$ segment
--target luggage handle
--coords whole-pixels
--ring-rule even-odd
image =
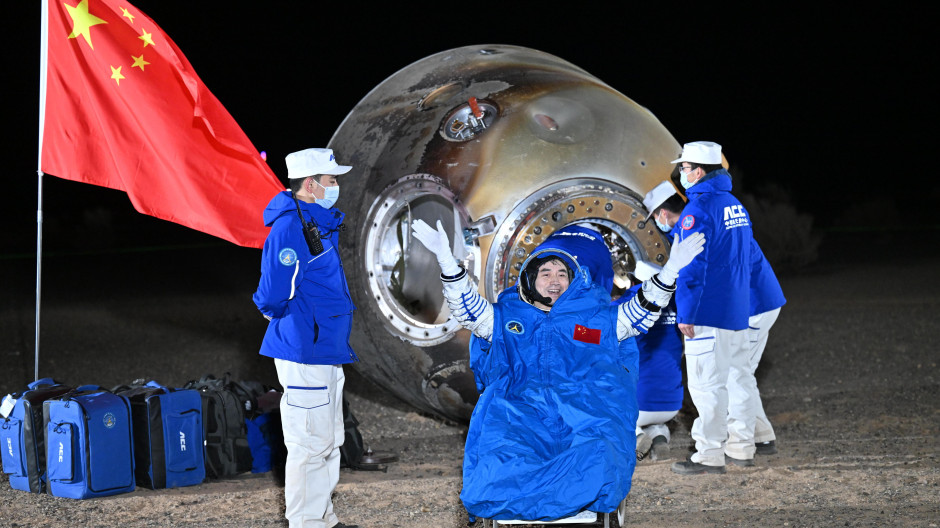
[[[27,385],[30,390],[33,390],[39,387],[49,385],[53,385],[58,384],[50,377],[45,377],[47,378],[42,378],[32,382]]]
[[[227,372],[220,378],[218,378],[214,375],[210,373],[203,374],[198,380],[191,380],[185,384],[184,388],[192,388],[202,390],[206,387],[223,388],[230,382],[231,374]]]
[[[66,408],[72,400],[77,396],[88,394],[101,391],[110,392],[97,385],[91,384],[86,384],[70,390],[67,392],[56,398],[57,399],[65,402]]]

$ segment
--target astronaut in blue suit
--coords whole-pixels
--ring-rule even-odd
[[[435,255],[441,267],[445,298],[455,319],[474,334],[470,362],[482,393],[472,413],[466,442],[461,500],[471,516],[495,519],[551,520],[572,516],[581,511],[612,512],[627,496],[635,462],[636,384],[635,349],[624,352],[622,343],[647,330],[671,298],[671,286],[680,269],[702,251],[705,236],[697,235],[674,245],[664,270],[644,284],[640,292],[628,302],[613,306],[608,289],[599,285],[571,246],[598,233],[576,231],[549,238],[534,250],[523,265],[517,285],[502,292],[495,303],[483,299],[453,255],[448,235],[439,221],[435,230],[419,219],[413,224],[413,236]]]

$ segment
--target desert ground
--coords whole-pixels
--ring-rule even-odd
[[[823,527],[940,526],[940,377],[938,347],[940,236],[936,230],[923,233],[826,233],[817,262],[780,277],[788,302],[774,328],[758,376],[765,408],[777,431],[779,454],[758,457],[754,468],[729,467],[727,474],[685,477],[671,473],[670,464],[690,454],[689,430],[696,411],[689,401],[672,425],[671,460],[639,462],[635,473],[624,525],[651,527]],[[265,325],[249,299],[257,283],[259,251],[198,239],[193,243],[120,251],[81,251],[53,245],[43,257],[41,316],[40,373],[71,384],[95,383],[109,387],[143,377],[178,386],[209,372],[276,384],[273,364],[256,354]],[[400,457],[384,471],[343,471],[333,501],[342,521],[364,527],[467,527],[468,520],[459,500],[462,455],[466,426],[419,413],[348,369],[347,395],[367,446]],[[0,480],[0,527],[284,527],[282,490],[269,472],[168,490],[140,490],[111,497],[80,501],[12,490],[5,475]],[[0,258],[0,394],[21,390],[34,376],[35,259],[27,254]]]

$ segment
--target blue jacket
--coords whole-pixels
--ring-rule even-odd
[[[259,354],[305,364],[342,364],[354,362],[358,359],[349,344],[353,306],[338,249],[338,232],[345,215],[335,208],[327,209],[314,203],[299,202],[305,218],[316,223],[321,234],[324,251],[314,257],[307,246],[295,203],[290,192],[284,191],[275,196],[264,211],[265,224],[271,229],[263,247],[259,285],[252,298],[261,312],[271,318]]]
[[[515,288],[503,291],[494,305],[494,332],[490,343],[474,336],[469,360],[483,391],[473,411],[466,441],[461,498],[470,515],[495,519],[551,520],[586,510],[612,512],[628,494],[635,465],[636,385],[636,348],[631,338],[617,343],[617,307],[610,302],[609,292],[592,282],[587,270],[575,265],[576,274],[569,287],[546,313],[520,300]]]
[[[675,299],[671,299],[669,305],[661,311],[661,315],[646,334],[640,334],[634,338],[639,352],[639,375],[637,387],[638,410],[647,412],[674,411],[682,407],[684,392],[682,380],[681,364],[683,352],[683,340],[676,323],[676,308]],[[615,303],[619,305],[636,295],[642,285],[635,285],[624,293]]]
[[[685,191],[689,199],[676,226],[681,240],[697,232],[703,232],[706,240],[704,251],[680,271],[677,281],[676,302],[678,310],[678,323],[708,326],[731,330],[743,330],[747,328],[750,313],[751,253],[753,238],[749,215],[740,202],[731,193],[732,181],[726,170],[720,169],[708,174],[700,181]]]
[[[783,306],[786,301],[779,283],[773,270],[756,241],[752,239],[751,255],[752,265],[751,269],[750,302],[751,307],[750,312],[751,316],[767,312]]]

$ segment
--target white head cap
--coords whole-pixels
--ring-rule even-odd
[[[645,220],[649,219],[655,209],[662,205],[666,200],[677,193],[673,184],[668,181],[663,181],[646,194],[643,200],[643,203],[648,212]]]
[[[720,165],[722,162],[721,149],[721,145],[713,142],[703,141],[699,141],[684,144],[681,156],[670,163],[688,162],[706,165]]]
[[[321,174],[332,175],[339,175],[344,174],[353,168],[349,166],[338,165],[332,150],[324,148],[311,148],[291,153],[286,156],[286,163],[288,170],[288,179],[302,178]]]

